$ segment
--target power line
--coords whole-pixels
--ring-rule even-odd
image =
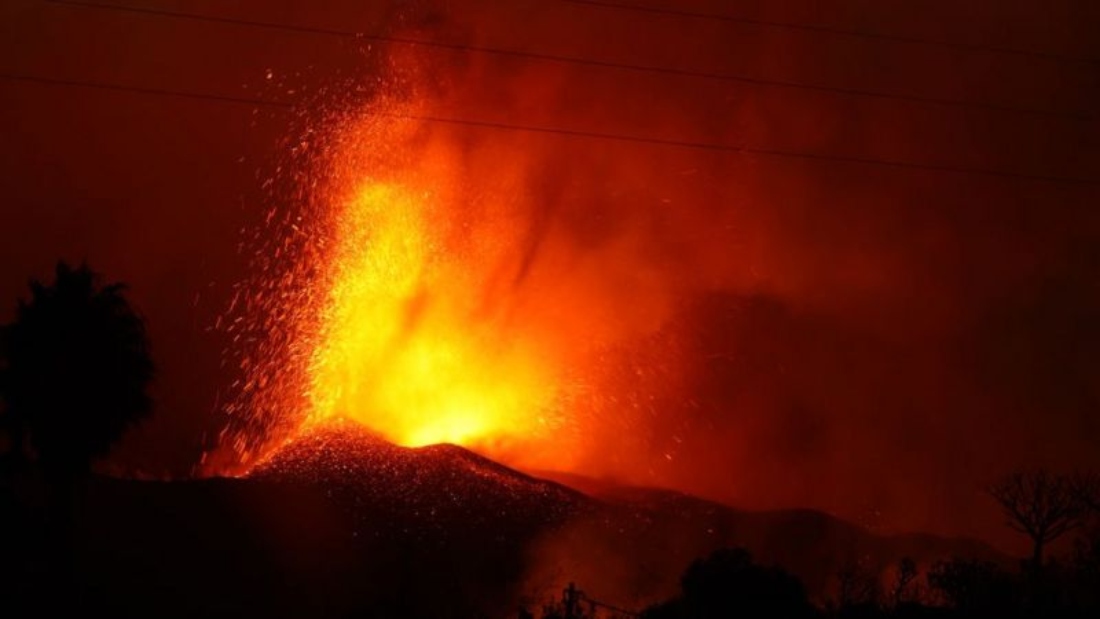
[[[1022,56],[1069,64],[1100,65],[1100,59],[1072,56],[1036,50],[995,46],[989,46],[909,36],[848,29],[829,26],[795,23],[675,9],[644,6],[599,0],[557,0],[560,2],[608,9],[741,24],[783,29],[806,31],[892,42],[949,48],[963,51]]]
[[[837,95],[899,101],[916,104],[979,109],[988,111],[1083,121],[1091,120],[1092,115],[1084,112],[1040,109],[961,100],[890,93],[872,90],[838,87],[740,75],[607,61],[571,56],[460,44],[325,28],[312,27],[150,8],[109,4],[79,0],[43,0],[51,4],[159,17],[317,35],[338,37],[499,56],[554,63],[710,80],[742,83],[751,85],[822,92]]]
[[[376,116],[484,129],[558,135],[572,138],[622,142],[788,159],[906,169],[1060,184],[1089,186],[1100,185],[1100,181],[1086,178],[1037,175],[983,168],[971,168],[883,159],[738,146],[718,143],[698,142],[621,134],[515,124],[438,116],[371,112]],[[293,109],[294,103],[156,88],[138,87],[92,81],[81,81],[20,74],[0,73],[0,79],[45,85],[72,87],[209,101],[286,109]]]
[[[177,97],[198,100],[204,100],[225,103],[288,109],[292,108],[294,104],[289,103],[253,98],[230,96],[146,87],[121,85],[102,82],[70,80],[22,74],[0,73],[0,79],[55,86],[76,87],[100,90],[160,96]]]

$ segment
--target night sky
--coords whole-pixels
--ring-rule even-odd
[[[744,152],[551,136],[505,137],[504,145],[536,152],[542,174],[530,186],[547,196],[545,218],[570,222],[581,252],[624,235],[640,241],[673,307],[668,320],[686,371],[674,394],[629,427],[649,448],[626,460],[591,457],[585,473],[667,486],[749,507],[806,506],[824,509],[875,527],[984,535],[996,517],[982,484],[1016,466],[1100,467],[1100,133],[1093,115],[1100,107],[1100,6],[1089,0],[682,2],[645,0],[645,6],[745,18],[735,22],[554,0],[421,2],[156,1],[130,5],[320,29],[396,34],[426,40],[748,78],[731,80],[437,49],[414,49],[429,65],[451,117],[747,148]],[[8,321],[29,277],[47,277],[58,258],[80,261],[131,286],[131,298],[147,318],[157,365],[155,418],[125,440],[112,465],[157,476],[187,474],[224,421],[219,412],[234,370],[220,367],[228,337],[213,326],[249,265],[238,245],[276,200],[264,182],[285,174],[287,139],[339,101],[351,83],[369,90],[386,45],[363,39],[22,0],[0,3],[0,233],[0,319]],[[295,109],[19,80],[14,76],[290,102]],[[453,129],[473,147],[501,143],[499,131]],[[612,422],[590,431],[610,442],[621,429]],[[902,166],[840,161],[836,158],[912,163]]]

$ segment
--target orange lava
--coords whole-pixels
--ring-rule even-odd
[[[467,161],[451,136],[426,123],[404,117],[416,112],[408,104],[389,104],[382,115],[370,108],[337,126],[332,152],[322,160],[308,251],[302,252],[293,270],[310,292],[275,302],[294,328],[281,354],[302,367],[297,378],[263,358],[252,364],[251,374],[280,375],[279,384],[258,387],[248,406],[278,409],[286,438],[332,422],[357,421],[395,444],[412,447],[446,442],[470,447],[516,466],[559,468],[570,466],[578,445],[569,438],[580,410],[570,402],[584,389],[585,359],[602,339],[578,336],[577,297],[590,284],[578,277],[568,292],[546,280],[562,281],[563,265],[532,258],[531,222],[536,205],[520,191],[524,166],[499,165],[496,189],[472,183],[462,168]]]
[[[653,237],[673,215],[623,197],[642,194],[650,176],[618,162],[603,177],[590,171],[594,163],[625,152],[583,151],[564,159],[578,144],[539,134],[487,131],[424,120],[448,114],[452,105],[443,94],[426,95],[415,87],[318,117],[295,148],[300,157],[285,165],[287,189],[256,236],[252,279],[242,284],[224,323],[233,340],[229,356],[243,375],[225,409],[229,422],[204,468],[221,473],[246,471],[287,440],[334,421],[354,420],[400,446],[455,443],[520,469],[615,470],[628,461],[647,471],[646,434],[636,430],[653,417],[654,395],[675,374],[677,363],[656,337],[668,321],[682,277],[669,275],[668,254],[654,250]]]
[[[517,250],[502,221],[471,221],[446,193],[453,173],[445,159],[422,159],[419,171],[391,180],[362,178],[334,210],[335,235],[327,300],[321,315],[320,334],[309,364],[309,424],[340,417],[357,420],[399,445],[416,446],[445,442],[466,445],[511,443],[534,438],[558,428],[559,368],[539,336],[538,325],[519,325],[510,298],[488,296],[502,267],[514,259]]]

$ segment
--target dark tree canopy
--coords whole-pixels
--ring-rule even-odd
[[[154,372],[143,321],[126,300],[122,284],[101,285],[98,276],[86,266],[75,268],[60,262],[53,285],[31,282],[31,299],[20,302],[15,321],[5,331],[3,350],[6,368],[2,383],[5,420],[15,445],[21,445],[24,437],[43,468],[54,474],[78,474],[88,470],[93,459],[104,455],[128,428],[151,413],[151,400],[146,390]]]

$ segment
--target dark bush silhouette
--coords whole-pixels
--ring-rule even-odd
[[[929,571],[927,577],[929,586],[946,604],[965,616],[982,616],[1015,615],[1020,606],[1020,584],[1016,578],[989,562],[956,558],[937,562]]]
[[[903,557],[898,563],[895,579],[891,589],[890,598],[890,603],[896,608],[900,607],[912,601],[912,586],[918,575],[917,566],[916,562],[910,557]]]
[[[1094,518],[1100,515],[1100,474],[1090,471],[1078,471],[1070,477],[1071,490],[1076,498],[1087,511],[1086,518],[1090,516]]]
[[[1074,550],[1072,558],[1071,591],[1069,596],[1072,604],[1079,608],[1097,611],[1100,607],[1100,528],[1095,527],[1088,530],[1086,534],[1075,541]]]
[[[146,389],[153,375],[144,324],[124,297],[122,284],[100,285],[98,276],[85,265],[75,269],[60,262],[53,285],[31,282],[31,300],[19,304],[15,321],[5,331],[3,351],[6,368],[1,386],[5,420],[14,453],[21,454],[25,443],[46,473],[55,477],[72,478],[88,472],[93,459],[105,454],[126,429],[148,415],[152,405]]]
[[[643,615],[650,619],[705,619],[736,616],[801,617],[814,616],[815,610],[809,601],[804,586],[796,577],[777,567],[765,567],[754,564],[750,553],[743,549],[722,549],[691,564],[682,576],[680,597],[648,609]]]
[[[861,616],[867,614],[868,609],[875,610],[882,596],[881,585],[879,580],[881,569],[858,559],[850,555],[841,565],[837,573],[837,595],[836,604],[839,611],[846,616]]]

